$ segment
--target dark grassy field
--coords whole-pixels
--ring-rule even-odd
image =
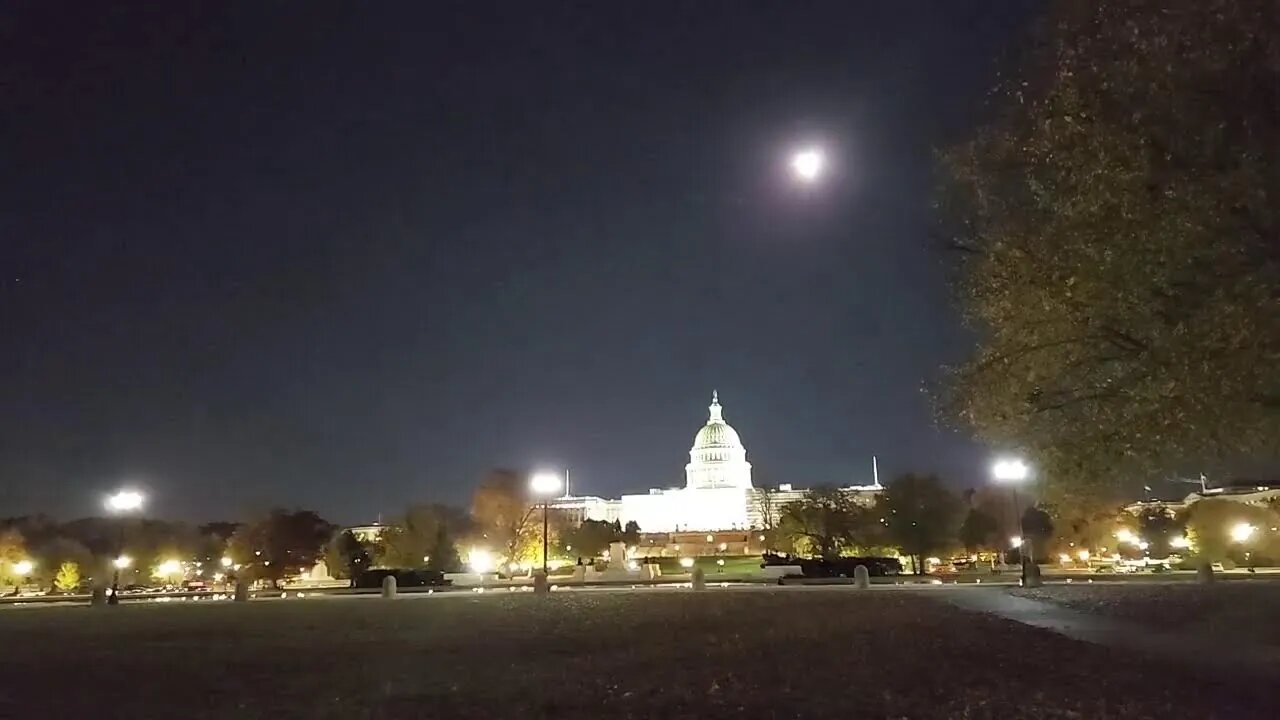
[[[1196,583],[1056,585],[1033,589],[1019,589],[1012,592],[1026,597],[1053,602],[1074,609],[1129,621],[1145,627],[1162,630],[1179,630],[1280,646],[1280,624],[1277,620],[1277,611],[1280,607],[1280,582],[1220,582],[1209,586]]]
[[[1,611],[0,717],[260,718],[537,717],[578,718],[1202,718],[1275,717],[1268,688],[1146,660],[949,607],[920,590],[753,590],[601,592],[381,599],[313,599],[249,603],[140,605],[115,608],[12,608]]]

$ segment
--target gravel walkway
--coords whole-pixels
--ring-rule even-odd
[[[1276,717],[1275,698],[1266,685],[1191,671],[951,607],[928,590],[759,589],[700,592],[678,590],[467,596],[398,599],[314,599],[250,603],[144,605],[111,609],[51,608],[0,611],[0,634],[7,650],[0,657],[0,717],[187,718],[851,718],[1208,718]]]

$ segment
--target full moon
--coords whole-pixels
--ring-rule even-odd
[[[793,172],[798,179],[807,183],[814,182],[821,174],[825,165],[825,158],[821,151],[815,148],[809,148],[797,152],[791,157],[790,165]]]

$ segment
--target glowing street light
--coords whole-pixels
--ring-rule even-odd
[[[132,558],[126,555],[120,555],[113,560],[113,566],[117,571],[116,575],[118,580],[118,570],[130,568],[133,562]],[[113,582],[113,596],[118,589]]]
[[[32,572],[34,568],[34,563],[29,560],[25,559],[15,562],[13,565],[14,574],[20,577],[24,578]]]
[[[478,574],[484,574],[492,571],[495,566],[495,560],[492,553],[482,548],[473,547],[468,554],[468,564],[472,571]]]
[[[1030,471],[1028,466],[1023,460],[1016,458],[1001,458],[992,464],[992,475],[999,483],[1018,484],[1024,481],[1029,477]]]
[[[1024,542],[1022,537],[1018,536],[1014,536],[1010,538],[1010,547],[1016,549],[1021,548]]]
[[[1169,547],[1176,549],[1184,549],[1190,546],[1189,540],[1185,536],[1180,535],[1170,538]]]
[[[549,499],[561,491],[561,479],[558,474],[550,473],[538,473],[531,478],[530,486],[535,495],[543,496],[543,533],[542,574],[545,579],[548,575],[548,554],[549,550],[548,533],[548,517]]]
[[[164,561],[157,566],[155,572],[156,577],[169,578],[182,574],[182,563],[176,559],[170,559]]]
[[[1138,537],[1129,528],[1120,528],[1115,534],[1115,536],[1120,543],[1133,544],[1138,544]]]
[[[1078,551],[1077,556],[1081,562],[1088,562],[1090,558],[1090,551],[1086,549],[1082,549]]]
[[[234,561],[229,556],[224,556],[220,559],[220,563],[223,568],[228,568],[232,566]]]
[[[1256,527],[1246,522],[1240,522],[1233,526],[1230,531],[1230,535],[1232,540],[1237,543],[1246,543],[1256,531]]]
[[[998,483],[1011,486],[1014,510],[1017,515],[1017,525],[1020,535],[1013,547],[1020,550],[1020,581],[1022,585],[1026,585],[1027,564],[1034,561],[1034,555],[1031,543],[1027,541],[1025,550],[1022,549],[1026,533],[1023,523],[1023,515],[1019,507],[1017,488],[1027,480],[1030,475],[1030,468],[1021,458],[1005,457],[996,459],[991,468],[993,478]]]
[[[826,166],[826,157],[820,149],[815,147],[809,147],[796,152],[791,156],[790,167],[795,177],[802,182],[807,184],[815,182],[822,174]]]
[[[120,559],[125,558],[123,554],[125,526],[123,516],[128,513],[140,511],[145,503],[145,497],[141,492],[130,489],[122,489],[107,497],[104,505],[108,511],[119,516],[119,530],[117,551],[120,555],[117,560],[113,573],[112,588],[108,601],[108,605],[117,605],[119,601],[119,580],[120,570],[128,567],[128,564],[123,565],[118,564]]]

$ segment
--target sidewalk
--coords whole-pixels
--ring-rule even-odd
[[[1256,643],[1243,643],[1201,633],[1151,630],[1124,621],[1069,609],[1052,603],[1015,596],[1000,588],[981,588],[969,586],[953,586],[942,593],[945,600],[954,606],[966,610],[995,616],[1047,630],[1081,641],[1138,652],[1184,663],[1193,667],[1234,672],[1273,678],[1280,676],[1280,648]]]

